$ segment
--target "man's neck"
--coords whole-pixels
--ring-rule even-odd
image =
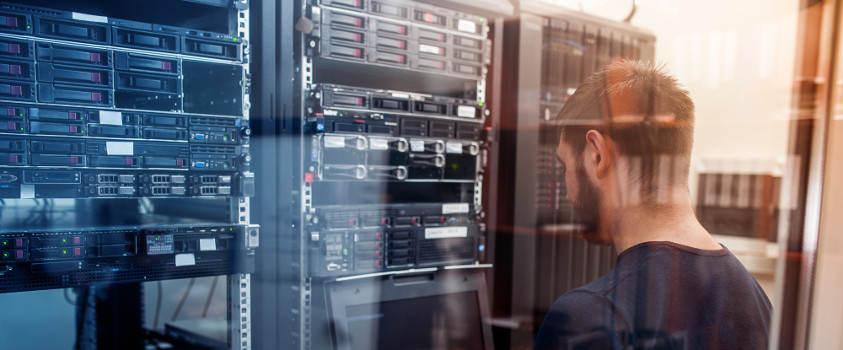
[[[704,250],[716,250],[721,248],[714,238],[706,231],[698,221],[691,207],[689,198],[677,198],[672,203],[653,206],[638,205],[625,207],[615,211],[617,218],[613,220],[611,234],[613,243],[618,254],[635,245],[646,242],[659,241],[668,241]]]

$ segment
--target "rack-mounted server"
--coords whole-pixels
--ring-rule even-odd
[[[482,79],[488,59],[485,35],[485,18],[474,15],[416,2],[363,0],[326,0],[321,2],[325,9],[315,7],[311,19],[314,26],[309,38],[314,43],[310,54],[328,59],[360,63],[440,74],[452,74],[469,79]]]
[[[244,250],[254,248],[258,234],[258,228],[253,225],[221,225],[197,224],[192,225],[144,226],[133,227],[93,228],[69,230],[31,230],[0,233],[0,292],[14,292],[38,289],[71,287],[106,282],[139,282],[152,280],[219,275],[228,275],[242,272],[246,268],[237,260]]]
[[[477,246],[480,241],[480,222],[468,203],[425,205],[371,206],[353,210],[347,207],[326,207],[318,210],[308,226],[308,231],[319,240],[319,244],[312,247],[311,255],[312,259],[311,272],[314,276],[324,277],[371,273],[385,271],[394,271],[433,266],[470,264],[477,259]]]

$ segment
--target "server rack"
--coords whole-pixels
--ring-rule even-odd
[[[295,12],[301,14],[296,23],[296,99],[300,119],[295,120],[300,128],[293,178],[296,214],[291,235],[292,252],[291,293],[292,333],[290,339],[293,349],[330,348],[338,345],[331,332],[333,322],[327,285],[342,287],[348,281],[367,279],[377,281],[397,275],[408,276],[421,275],[444,279],[441,269],[459,267],[481,276],[490,265],[485,262],[486,228],[482,201],[485,161],[489,147],[484,138],[486,79],[490,65],[489,12],[449,2],[427,3],[397,0],[325,0],[301,2]]]
[[[496,264],[514,266],[511,270],[495,269],[493,315],[502,320],[495,329],[496,344],[502,348],[530,347],[535,334],[552,302],[567,291],[590,282],[608,271],[614,264],[615,256],[611,248],[586,242],[578,234],[577,219],[565,197],[564,171],[555,157],[558,128],[555,119],[560,109],[582,80],[613,59],[630,58],[649,60],[654,58],[655,38],[652,34],[627,24],[595,17],[545,4],[522,3],[519,19],[504,24],[504,66],[514,68],[501,74],[503,90],[501,103],[503,110],[494,122],[500,126],[499,148],[516,150],[510,154],[500,153],[500,163],[514,165],[500,168],[496,174],[499,179],[496,223],[497,227],[495,248]]]
[[[142,348],[149,337],[179,342],[172,334],[144,334],[141,321],[142,305],[140,282],[217,275],[227,275],[227,330],[221,346],[246,350],[251,347],[250,278],[255,250],[259,245],[259,227],[251,224],[250,198],[255,192],[254,174],[250,171],[249,84],[249,1],[110,2],[106,1],[52,1],[2,2],[0,102],[3,106],[0,157],[0,195],[6,215],[1,236],[3,272],[0,276],[0,292],[74,287],[79,291],[77,348]],[[108,316],[117,307],[125,308],[125,317],[115,319]]]

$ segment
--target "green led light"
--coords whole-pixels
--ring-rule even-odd
[[[64,243],[67,243],[67,239],[62,239],[63,244]]]
[[[8,245],[8,242],[7,241],[3,241],[3,245]]]
[[[345,248],[344,247],[343,252],[346,256],[348,254],[348,250],[349,249]]]
[[[5,257],[8,257],[8,253],[3,253],[4,258]]]
[[[228,229],[231,231],[233,231],[233,228]]]
[[[238,38],[233,38],[233,41],[236,41],[234,42],[238,41]]]
[[[483,102],[478,102],[478,106],[482,106],[483,104]]]
[[[32,27],[31,26],[27,26],[28,29]]]
[[[63,254],[67,254],[67,251],[65,250],[62,251]]]

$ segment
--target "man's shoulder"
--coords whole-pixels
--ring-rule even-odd
[[[609,311],[613,309],[610,301],[605,296],[589,290],[584,287],[581,287],[570,291],[557,298],[546,315],[544,324],[551,326],[565,332],[587,331],[594,327],[605,324],[605,311]]]
[[[570,291],[560,296],[556,299],[551,307],[551,310],[559,311],[574,312],[585,310],[593,310],[594,307],[598,307],[608,305],[609,301],[602,293],[588,288],[588,285]]]
[[[551,349],[568,348],[564,344],[582,337],[599,339],[601,344],[610,344],[614,342],[614,335],[617,330],[616,319],[611,303],[605,296],[589,290],[584,286],[570,291],[556,299],[547,314],[535,340],[535,349]]]

